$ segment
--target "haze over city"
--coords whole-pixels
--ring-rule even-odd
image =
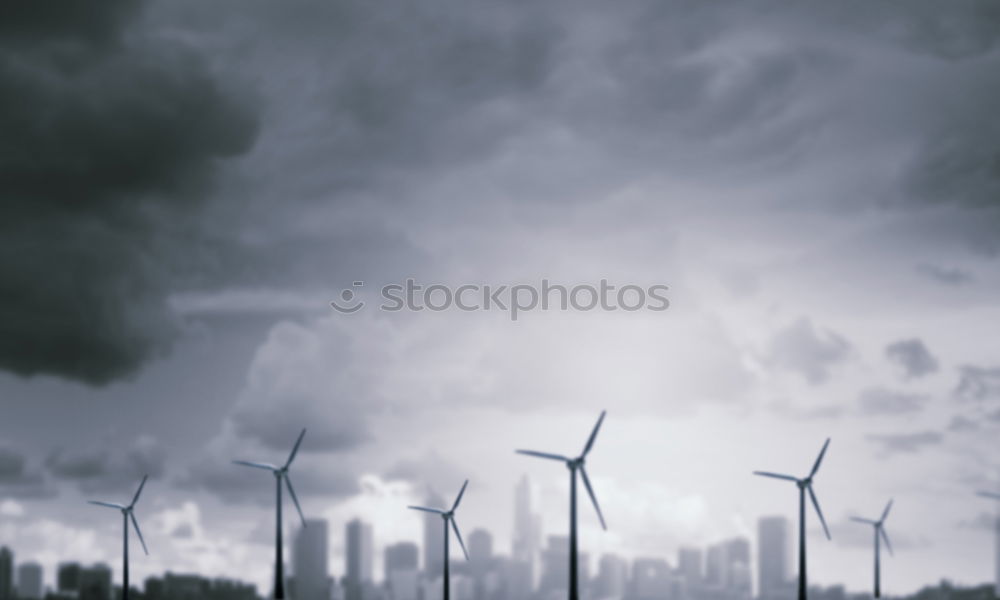
[[[970,587],[995,581],[995,503],[975,491],[998,491],[1000,226],[999,4],[988,0],[881,2],[521,2],[252,0],[74,0],[3,4],[0,13],[0,345],[0,545],[40,567],[53,590],[60,562],[106,563],[120,580],[121,518],[87,500],[127,502],[144,474],[150,477],[136,510],[150,554],[132,545],[132,581],[171,572],[233,578],[269,594],[274,560],[274,483],[267,476],[231,464],[236,459],[281,463],[303,427],[309,428],[292,474],[304,516],[329,523],[329,574],[345,575],[345,525],[356,518],[372,525],[373,571],[381,574],[385,546],[423,539],[423,519],[406,507],[469,485],[458,517],[463,531],[489,530],[497,554],[510,554],[514,541],[513,491],[523,476],[532,480],[542,540],[568,534],[566,469],[514,454],[523,447],[576,456],[601,409],[609,412],[587,469],[609,529],[605,533],[585,496],[580,497],[580,547],[596,570],[602,554],[677,562],[679,550],[743,538],[756,550],[759,518],[785,516],[794,535],[799,501],[792,486],[752,476],[754,469],[805,475],[826,438],[833,440],[814,484],[833,538],[828,542],[813,514],[808,522],[810,583],[868,593],[872,579],[872,531],[851,517],[874,517],[894,498],[888,528],[895,556],[883,558],[882,591],[898,597],[945,579]],[[410,280],[451,289],[473,286],[665,286],[666,310],[523,310],[514,321],[507,310],[379,310],[378,291]],[[286,501],[286,546],[292,547],[299,517]],[[365,307],[349,314],[332,307],[348,292]]]

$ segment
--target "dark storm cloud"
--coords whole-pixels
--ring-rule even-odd
[[[250,439],[256,439],[273,451],[288,453],[303,425],[312,425],[302,451],[323,451],[352,449],[371,439],[369,428],[362,415],[364,411],[352,400],[339,401],[334,398],[325,400],[312,394],[298,396],[287,394],[282,396],[280,401],[274,397],[262,397],[241,403],[230,417],[238,433]],[[317,420],[314,416],[327,410],[334,411],[339,417]]]
[[[110,490],[115,491],[135,487],[146,474],[153,480],[162,477],[165,472],[166,454],[156,440],[146,435],[136,439],[131,445],[124,448],[80,449],[58,449],[51,452],[45,459],[45,467],[55,478],[72,482],[85,492]]]
[[[0,446],[0,496],[9,496],[19,498],[39,498],[50,497],[56,494],[55,490],[47,484],[41,472],[29,466],[27,459],[23,454],[10,447]]]
[[[194,527],[189,523],[180,523],[168,534],[172,537],[178,539],[192,539],[194,536]]]
[[[915,53],[952,61],[978,57],[992,50],[1000,39],[1000,7],[990,0],[960,0],[949,5],[949,10],[944,12],[940,3],[933,0],[919,0],[902,6],[889,3],[848,2],[842,8],[855,14],[850,17],[860,26]]]
[[[943,440],[943,435],[935,431],[924,431],[922,432],[895,434],[871,434],[866,436],[869,441],[879,446],[879,453],[881,457],[887,457],[896,454],[910,454],[918,452],[928,447],[941,444]]]
[[[804,421],[826,419],[836,419],[845,415],[847,409],[841,404],[827,404],[815,406],[803,406],[784,399],[778,400],[770,404],[770,409],[782,416],[793,419]]]
[[[980,402],[988,402],[1000,399],[1000,367],[985,367],[973,365],[964,365],[959,368],[960,380],[953,393],[955,397],[962,400]]]
[[[971,273],[963,269],[956,267],[946,267],[925,263],[923,263],[917,266],[918,273],[942,284],[952,286],[959,286],[974,282],[976,278]]]
[[[852,346],[846,339],[834,332],[827,330],[819,332],[808,318],[802,318],[777,333],[771,341],[767,359],[773,365],[801,374],[810,383],[816,385],[828,380],[831,368],[847,360],[852,351]]]
[[[960,415],[956,415],[950,420],[948,427],[949,431],[958,433],[975,431],[979,429],[979,424],[975,421],[967,417]]]
[[[207,491],[228,502],[239,502],[257,504],[273,504],[274,477],[266,471],[233,464],[229,459],[206,459],[193,465],[173,482],[182,489]],[[314,469],[297,461],[291,472],[291,478],[296,491],[300,498],[311,496],[322,496],[335,499],[354,495],[359,489],[358,479],[361,475],[343,462],[321,470]],[[265,462],[275,462],[257,457],[250,457],[245,460]]]
[[[6,258],[0,268],[0,310],[3,314],[0,366],[21,375],[54,374],[99,385],[132,372],[170,341],[172,326],[163,303],[170,279],[177,278],[187,244],[194,240],[193,223],[211,183],[217,161],[245,152],[255,137],[255,121],[244,105],[218,85],[200,57],[182,46],[156,40],[135,17],[141,3],[123,0],[95,3],[77,0],[66,2],[11,2],[0,7],[0,164],[0,245]]]
[[[896,415],[919,412],[929,402],[929,397],[925,395],[908,393],[882,388],[869,388],[861,392],[859,396],[859,406],[862,413],[869,415]]]
[[[907,378],[917,378],[937,371],[939,367],[938,361],[929,351],[921,339],[916,338],[895,341],[885,347],[885,354],[888,359],[902,368]]]
[[[391,480],[400,480],[410,482],[418,489],[448,490],[463,481],[468,475],[467,470],[456,463],[446,459],[436,452],[432,451],[421,456],[403,459],[391,466],[384,474],[385,478]]]

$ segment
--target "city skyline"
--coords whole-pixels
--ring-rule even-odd
[[[683,588],[726,589],[737,598],[758,598],[762,600],[792,600],[797,572],[794,563],[796,527],[793,518],[786,515],[763,515],[756,520],[756,534],[713,540],[702,546],[680,544],[675,551],[652,554],[581,553],[581,584],[585,598],[591,598],[595,590],[629,585],[669,591],[680,580]],[[433,518],[422,523],[421,540],[392,539],[377,546],[373,541],[377,524],[354,517],[344,522],[343,554],[331,553],[328,548],[338,545],[326,519],[309,518],[306,527],[296,527],[286,534],[292,553],[286,560],[285,572],[291,598],[339,598],[331,586],[341,586],[344,600],[370,600],[364,589],[390,589],[393,582],[422,589],[440,579],[440,543],[433,532],[441,532],[440,515],[427,515]],[[509,561],[528,561],[527,570],[517,570],[516,581],[526,576],[532,594],[554,589],[565,595],[567,532],[549,531],[543,542],[534,502],[531,482],[526,475],[519,479],[510,496],[514,530],[509,533],[509,551],[496,551],[494,531],[478,526],[468,536],[469,563],[453,552],[454,569],[460,582],[484,568],[482,560],[505,557]],[[32,589],[60,589],[63,568],[81,563],[62,559],[50,577],[43,577],[43,566],[34,560],[15,562],[4,545],[0,557],[0,584],[13,585],[10,575],[26,567],[37,580]],[[107,569],[112,585],[120,586],[121,570],[97,561],[94,566]],[[607,569],[614,568],[614,561],[620,561],[621,576],[609,576]],[[432,489],[427,496],[429,504],[441,498]],[[401,576],[394,576],[391,560],[395,560]],[[18,597],[22,600],[37,600],[43,595]],[[257,589],[260,597],[268,597],[265,589]],[[5,571],[6,560],[11,563],[11,570]],[[850,591],[864,595],[864,589]],[[678,592],[666,592],[673,599]],[[224,579],[238,581],[229,574]],[[426,542],[433,546],[428,553]]]
[[[364,590],[376,588],[391,589],[391,584],[405,582],[425,586],[440,580],[440,574],[422,574],[418,556],[428,550],[410,542],[400,541],[385,547],[384,577],[376,578],[372,559],[381,550],[371,544],[372,524],[354,519],[345,524],[344,537],[348,549],[340,578],[328,571],[332,558],[328,553],[329,530],[326,520],[310,519],[308,526],[296,529],[287,586],[291,597],[297,600],[311,600],[319,598],[372,599]],[[702,597],[692,590],[730,590],[734,598],[750,598],[751,541],[745,538],[734,538],[716,543],[704,549],[680,548],[677,557],[641,557],[631,560],[612,554],[601,555],[596,569],[583,555],[581,586],[586,599],[603,592],[624,593],[626,584],[637,588],[637,598],[659,597],[665,582],[675,585],[675,576],[683,581],[681,588]],[[469,563],[457,563],[456,578],[464,584],[470,578],[477,581],[498,567],[497,559],[509,562],[500,572],[504,577],[520,578],[520,569],[511,570],[513,554],[495,553],[492,533],[478,527],[469,534]],[[543,597],[550,590],[566,594],[566,535],[551,535],[545,548],[539,547],[531,562],[542,566],[537,588],[530,582],[532,598],[536,592]],[[67,561],[59,563],[56,580],[48,593],[69,591],[80,584],[80,570],[96,570],[107,574],[104,588],[110,594],[112,584],[118,586],[112,566],[101,563],[89,566]],[[40,579],[34,584],[40,592],[37,596],[25,596],[20,577],[15,587],[18,600],[43,599],[40,564],[29,562],[16,564],[18,574],[27,567]],[[608,579],[606,568],[608,561],[617,562],[625,570],[616,584]],[[5,546],[0,560],[0,584],[6,568],[14,568],[14,556]],[[0,590],[0,600],[14,600],[14,596]],[[514,591],[503,598],[527,598]],[[792,592],[791,580],[783,583],[786,592]],[[143,591],[143,582],[133,582],[134,587]],[[793,541],[787,536],[782,545],[787,546]],[[467,590],[456,597],[469,598]],[[103,600],[94,595],[83,600]],[[407,573],[417,577],[396,577]],[[154,576],[148,579],[158,581],[163,578]],[[326,589],[337,585],[343,590]],[[638,593],[644,586],[648,588],[645,593]],[[764,553],[763,544],[757,553]]]

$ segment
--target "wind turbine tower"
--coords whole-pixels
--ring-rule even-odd
[[[602,412],[591,433],[581,454],[574,458],[561,455],[529,450],[516,450],[517,453],[550,460],[562,461],[569,471],[570,479],[570,525],[569,548],[569,573],[568,594],[569,600],[579,600],[578,575],[577,522],[577,473],[582,479],[585,487],[595,509],[603,529],[607,529],[605,521],[593,490],[585,468],[586,458],[593,446],[596,437],[606,415],[606,410]]]
[[[128,548],[129,532],[129,521],[134,526],[136,533],[146,555],[148,555],[148,550],[146,546],[137,520],[134,514],[134,508],[142,492],[148,476],[144,476],[130,504],[128,506],[117,503],[93,500],[87,501],[92,504],[116,509],[121,512],[123,520],[123,543],[122,600],[128,600],[129,592],[129,552]]]
[[[830,442],[828,437],[807,477],[799,478],[789,475],[760,471],[754,471],[755,475],[785,480],[793,482],[797,485],[799,494],[799,567],[798,600],[806,600],[807,594],[806,525],[806,495],[808,495],[820,520],[828,541],[831,537],[822,512],[813,488],[813,480],[821,464]]]
[[[276,485],[276,534],[275,543],[276,547],[274,577],[274,599],[279,600],[284,599],[283,545],[282,522],[282,482],[286,486],[300,517],[304,529],[307,525],[289,476],[289,469],[298,451],[306,431],[304,428],[295,443],[286,462],[281,467],[267,463],[261,463],[238,460],[233,461],[234,464],[266,470],[272,472]]]

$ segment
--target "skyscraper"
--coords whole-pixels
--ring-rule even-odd
[[[671,573],[669,565],[665,560],[657,558],[638,558],[633,561],[632,590],[631,598],[638,600],[658,600],[665,597],[670,597],[669,591],[672,587]]]
[[[689,590],[699,587],[702,583],[703,576],[702,557],[702,552],[699,548],[687,547],[679,548],[678,555],[678,569],[681,575],[684,579],[684,583]]]
[[[488,596],[491,589],[498,585],[489,577],[495,565],[493,550],[493,537],[486,529],[478,528],[469,533],[468,546],[469,559],[468,564],[468,572],[471,576],[474,589],[473,600],[482,600]]]
[[[530,481],[527,476],[522,476],[515,489],[514,500],[514,523],[512,557],[516,560],[534,562],[540,549],[540,518],[532,511],[531,490]]]
[[[726,545],[723,543],[717,543],[709,546],[706,554],[705,577],[705,583],[709,586],[721,589],[725,587],[727,574],[727,558]]]
[[[540,517],[532,510],[532,491],[530,481],[525,474],[519,481],[514,490],[514,516],[512,542],[512,554],[507,586],[511,593],[522,593],[534,590],[538,572],[537,563],[541,546],[541,532]]]
[[[294,600],[326,600],[330,597],[328,563],[328,522],[321,519],[311,519],[306,521],[306,526],[298,530],[293,547]]]
[[[788,591],[789,541],[789,522],[785,517],[779,516],[761,517],[758,523],[758,577],[759,597],[763,600],[772,600],[785,597]]]
[[[416,600],[419,586],[419,573],[418,548],[416,544],[411,542],[400,542],[386,547],[384,554],[385,580],[392,600]]]
[[[14,570],[13,562],[14,562],[13,552],[8,547],[4,546],[0,548],[0,600],[12,600],[14,593],[14,584],[13,580]]]
[[[542,593],[556,595],[552,593],[558,590],[561,595],[565,595],[568,588],[569,578],[569,559],[568,536],[562,535],[552,535],[547,538],[547,545],[541,553],[542,571],[539,583],[539,589]],[[587,553],[579,552],[579,559],[578,576],[580,582],[586,582],[589,578],[589,557]]]
[[[346,600],[362,600],[364,587],[372,581],[373,571],[373,536],[371,526],[357,518],[346,524],[345,571],[345,594]]]
[[[484,573],[489,567],[493,559],[493,537],[486,529],[476,528],[469,534],[468,547],[470,567],[476,573]]]
[[[423,547],[424,557],[424,569],[426,574],[431,577],[438,577],[442,572],[444,564],[443,559],[444,534],[441,516],[430,513],[424,513]],[[433,491],[429,491],[427,499],[423,506],[438,507],[451,506],[443,498]]]
[[[725,541],[726,555],[726,564],[725,583],[726,587],[736,598],[749,598],[752,594],[751,560],[750,551],[751,542],[746,538],[738,537]]]
[[[74,594],[78,593],[80,586],[80,579],[81,567],[79,563],[62,563],[58,565],[56,582],[58,591],[62,594]]]
[[[627,565],[625,560],[619,556],[611,554],[605,554],[600,559],[596,585],[598,598],[623,598],[626,592],[627,572]]]
[[[40,564],[32,562],[26,562],[18,566],[17,573],[17,595],[19,600],[41,600],[43,597],[43,570]]]
[[[81,569],[80,574],[80,581],[79,596],[80,600],[111,600],[112,578],[112,573],[110,567],[104,563],[100,563],[88,568]]]
[[[418,569],[418,549],[417,545],[411,542],[401,542],[387,546],[384,552],[384,561],[385,577],[387,581],[390,577],[391,573],[395,571],[409,571]]]

